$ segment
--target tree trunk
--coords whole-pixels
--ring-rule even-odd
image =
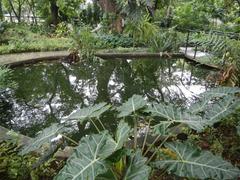
[[[9,4],[11,7],[12,11],[16,17],[19,23],[20,21],[21,23],[21,16],[20,16],[19,15],[15,9],[13,4],[11,0],[8,0]],[[20,14],[21,15],[21,12]]]
[[[59,8],[56,3],[56,0],[51,0],[50,3],[51,18],[51,20],[50,24],[52,24],[56,26],[58,24],[59,20]]]
[[[117,12],[117,8],[115,2],[112,0],[99,0],[98,2],[102,10],[106,13],[111,13],[116,16],[115,17],[115,18],[111,25],[111,29],[115,32],[120,33],[122,33],[123,29],[122,22],[122,18]]]
[[[0,20],[3,20],[3,15],[2,4],[2,0],[0,0]]]
[[[12,14],[13,13],[9,12],[10,17],[10,21],[12,24],[13,21]]]

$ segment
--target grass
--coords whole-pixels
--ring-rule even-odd
[[[0,54],[18,53],[23,52],[31,52],[50,51],[65,50],[69,49],[71,45],[71,41],[69,37],[59,37],[58,35],[46,30],[44,31],[39,27],[37,27],[33,28],[33,27],[21,24],[19,25],[13,24],[15,25],[9,25],[3,33],[1,38],[0,39]]]

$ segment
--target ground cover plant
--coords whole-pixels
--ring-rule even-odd
[[[33,27],[23,24],[9,25],[9,24],[5,26],[5,30],[1,35],[0,44],[1,42],[0,50],[0,54],[18,53],[23,52],[50,51],[63,50],[67,50],[69,49],[71,44],[71,40],[69,38],[65,37],[59,37],[56,33],[55,35],[47,31],[46,32],[42,31],[42,27]]]
[[[198,145],[198,140],[193,138],[202,133],[206,133],[206,130],[214,126],[218,123],[226,121],[230,116],[239,110],[240,100],[238,96],[240,89],[238,88],[219,87],[206,92],[199,95],[199,99],[186,107],[178,107],[176,104],[148,102],[141,96],[135,95],[119,106],[114,107],[106,103],[102,103],[80,109],[72,113],[67,117],[63,119],[61,124],[53,124],[49,127],[45,129],[34,139],[20,150],[19,155],[25,155],[35,151],[42,152],[43,156],[52,152],[52,156],[64,141],[75,145],[75,149],[60,172],[55,177],[55,179],[149,179],[158,168],[168,174],[172,174],[178,177],[194,178],[201,179],[237,179],[240,174],[240,170],[228,160],[226,160],[217,153],[210,151],[218,149],[216,147],[204,149],[204,146]],[[80,142],[76,142],[69,137],[72,126],[77,123],[83,123],[85,122],[93,124],[99,133],[95,134],[88,134],[81,139]],[[112,134],[107,130],[101,121],[101,117],[105,112],[113,110],[117,112],[115,121],[119,122],[116,132]],[[177,137],[182,134],[181,126],[188,132],[188,136],[193,136],[189,140],[183,139],[179,140]],[[147,123],[143,138],[139,144],[140,123]],[[147,142],[150,136],[154,137],[154,142]],[[45,159],[40,158],[36,163],[43,163]],[[237,124],[234,131],[237,132]],[[239,166],[235,160],[235,164]]]

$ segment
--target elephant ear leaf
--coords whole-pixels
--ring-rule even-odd
[[[101,103],[91,106],[83,108],[80,109],[75,112],[74,112],[67,117],[66,119],[69,120],[77,120],[81,122],[85,121],[88,118],[98,118],[105,112],[110,108],[110,105],[107,105],[107,103]]]
[[[116,150],[120,149],[126,141],[128,139],[131,128],[130,127],[126,122],[122,121],[121,121],[118,127],[116,134],[116,144],[117,142],[115,149]]]
[[[108,162],[105,160],[110,156],[116,151],[122,148],[123,144],[127,139],[130,131],[130,127],[126,124],[128,123],[121,122],[118,127],[116,137],[116,141],[111,137],[107,131],[104,131],[99,134],[92,135],[82,138],[78,146],[75,151],[68,160],[64,167],[54,179],[61,180],[69,179],[74,180],[78,180],[95,179],[96,177],[105,173],[108,171]]]
[[[22,155],[24,155],[28,153],[39,149],[45,144],[51,144],[51,140],[54,138],[55,138],[61,133],[65,131],[65,129],[63,125],[56,124],[52,124],[51,126],[45,129],[40,133],[39,134],[36,138],[32,139],[28,144],[23,147],[19,154]]]
[[[234,87],[218,87],[205,92],[201,94],[200,95],[200,99],[196,103],[192,103],[189,109],[189,111],[193,114],[199,113],[200,112],[204,112],[204,111],[209,109],[209,104],[212,104],[212,100],[215,99],[215,100],[218,99],[218,100],[221,98],[229,98],[229,99],[235,95],[236,93],[240,93],[240,88]],[[218,103],[217,101],[216,103]]]
[[[119,118],[128,116],[129,115],[136,112],[138,110],[144,107],[147,103],[142,96],[138,95],[133,95],[132,97],[128,99],[128,101],[124,103],[119,107],[116,109],[121,113],[118,116]]]
[[[236,97],[229,96],[231,97],[227,96],[225,97],[217,102],[218,103],[215,103],[206,110],[204,117],[204,119],[207,119],[209,123],[209,125],[211,125],[221,120],[225,117],[235,112],[240,106],[240,100],[235,98]]]
[[[214,88],[201,94],[200,93],[200,97],[204,97],[209,99],[209,100],[213,98],[222,97],[229,95],[233,95],[237,93],[240,93],[240,88],[234,87],[216,87],[218,88]]]
[[[171,104],[167,105],[163,104],[153,104],[152,106],[148,106],[148,107],[146,110],[146,112],[151,113],[153,117],[154,116],[164,118],[164,121],[160,121],[159,124],[161,126],[165,125],[169,126],[174,123],[182,123],[187,125],[191,128],[197,131],[201,131],[204,130],[205,126],[207,125],[207,121],[203,121],[203,120],[201,117],[201,116],[191,114],[190,112],[186,111],[184,111],[178,108]]]
[[[140,150],[138,150],[134,153],[130,154],[129,160],[125,172],[123,179],[124,180],[148,180],[150,175],[151,169],[150,167],[146,165],[147,158],[144,157],[143,158]]]
[[[167,169],[170,173],[171,172],[181,177],[195,178],[202,179],[222,179],[220,180],[229,179],[237,179],[240,174],[240,170],[232,165],[232,164],[224,160],[220,157],[214,155],[208,151],[201,151],[197,148],[196,148],[189,144],[179,143],[168,143],[164,145],[171,151],[175,154],[173,157],[168,157],[164,160],[161,160],[153,163],[154,167]]]
[[[107,163],[105,162],[105,158],[109,156],[113,153],[116,144],[115,142],[108,133],[108,132],[105,131],[99,134],[92,135],[82,138],[79,145],[75,150],[75,151],[70,157],[67,161],[66,165],[64,167],[55,178],[55,179],[60,180],[69,179],[74,180],[79,180],[94,179],[99,175],[104,173],[107,172],[108,168],[107,167]]]

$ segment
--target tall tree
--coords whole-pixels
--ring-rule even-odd
[[[8,0],[9,5],[11,8],[11,10],[17,19],[19,23],[20,21],[21,23],[22,9],[25,2],[25,0]]]
[[[121,33],[123,29],[122,22],[122,18],[119,12],[118,11],[117,5],[115,1],[113,0],[98,0],[98,2],[101,8],[104,12],[112,15],[114,20],[113,21],[111,24],[111,29],[116,32],[119,33]]]
[[[57,25],[59,21],[59,7],[57,5],[57,0],[50,0],[50,5],[51,19],[50,23],[54,25]]]
[[[0,20],[3,20],[3,9],[2,6],[3,8],[2,4],[2,0],[0,0]]]

